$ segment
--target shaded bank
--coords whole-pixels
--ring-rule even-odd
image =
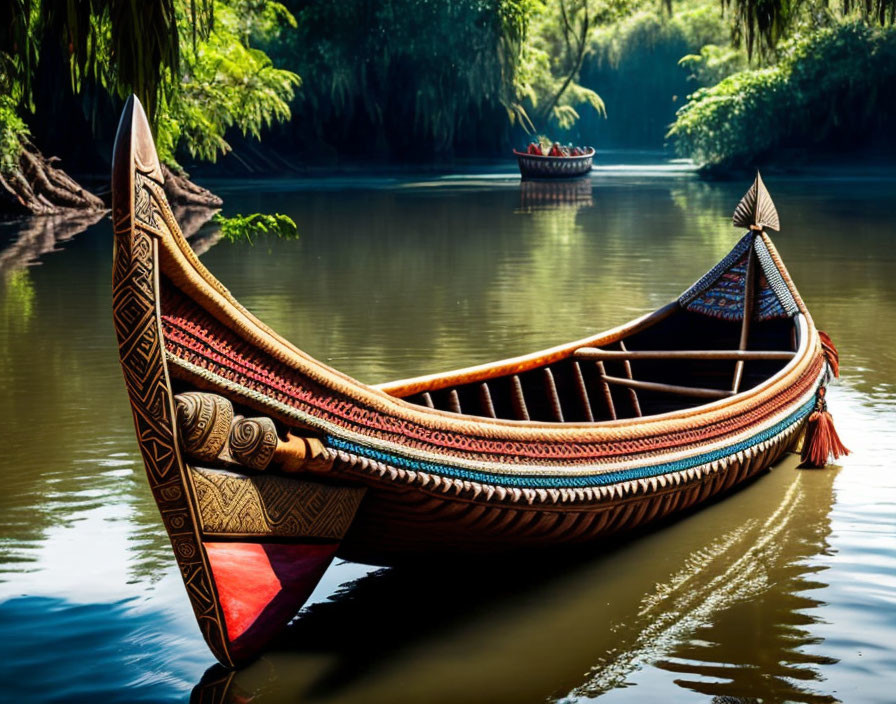
[[[708,174],[722,174],[769,164],[791,166],[824,159],[829,162],[864,156],[896,158],[896,143],[892,129],[896,116],[896,95],[886,87],[896,82],[896,28],[877,28],[863,22],[849,22],[798,35],[782,48],[780,59],[770,66],[737,72],[711,87],[699,89],[679,112],[668,134],[678,151],[693,158]]]

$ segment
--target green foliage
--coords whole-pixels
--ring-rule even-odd
[[[5,169],[17,154],[24,127],[14,113],[31,104],[32,75],[40,59],[39,46],[59,41],[69,61],[73,89],[78,92],[90,81],[122,99],[132,92],[137,94],[157,128],[160,156],[168,163],[176,166],[175,151],[183,146],[192,156],[213,161],[218,153],[230,150],[224,134],[232,126],[257,138],[265,126],[290,118],[290,105],[299,76],[276,68],[264,53],[250,44],[276,35],[282,27],[295,26],[295,20],[282,3],[259,0],[163,0],[148,2],[125,0],[13,0],[0,8],[0,19],[10,30],[0,34],[0,126],[0,162]]]
[[[290,103],[301,80],[295,73],[276,68],[264,52],[249,45],[251,41],[264,41],[277,33],[283,25],[295,27],[295,20],[281,3],[247,0],[214,3],[215,25],[205,40],[182,48],[180,80],[166,98],[157,124],[157,140],[160,156],[168,164],[175,165],[175,151],[182,146],[193,157],[214,161],[219,153],[225,153],[231,149],[225,138],[226,131],[233,126],[256,138],[260,138],[262,130],[274,122],[287,120],[291,116]],[[178,23],[180,33],[187,36],[191,25],[187,14],[181,11]]]
[[[793,37],[808,20],[813,26],[833,16],[827,0],[721,0],[722,7],[730,12],[733,39],[736,47],[745,44],[750,58],[756,53],[766,58],[775,56],[778,43],[783,39]],[[896,19],[896,0],[840,0],[840,17],[858,17],[882,25],[893,24]]]
[[[775,66],[735,73],[714,86],[697,91],[679,112],[668,134],[679,152],[709,166],[750,165],[774,149],[782,147],[822,148],[830,150],[860,144],[896,117],[896,98],[888,88],[896,79],[896,30],[875,28],[863,22],[849,22],[796,37],[781,48],[781,58]]]
[[[541,5],[532,17],[529,38],[520,56],[521,69],[516,82],[516,95],[526,114],[531,117],[534,128],[543,129],[551,126],[564,130],[573,126],[580,117],[578,110],[587,105],[602,117],[606,113],[604,101],[595,91],[581,84],[578,78],[596,28],[601,24],[616,20],[628,11],[629,0],[561,0]]]
[[[294,107],[316,150],[328,142],[343,142],[354,134],[366,133],[366,144],[352,145],[364,151],[394,151],[405,155],[411,150],[447,151],[492,119],[503,105],[512,110],[513,86],[517,75],[519,54],[527,36],[529,19],[537,0],[385,0],[373,4],[367,0],[308,0],[296,9],[297,29],[264,46],[275,60],[306,78]]]
[[[28,128],[16,112],[14,99],[8,95],[0,95],[0,174],[8,174],[15,170],[18,166],[23,141],[28,135]]]
[[[746,57],[742,51],[730,46],[722,46],[715,44],[706,44],[700,48],[699,53],[686,55],[679,60],[679,65],[689,72],[690,77],[700,85],[704,86],[716,84],[733,73],[746,69]]]
[[[265,214],[257,213],[245,216],[238,214],[230,218],[215,214],[212,219],[220,226],[223,238],[230,242],[235,243],[244,240],[254,246],[255,240],[262,236],[271,236],[288,240],[300,238],[295,222],[289,217],[283,214]]]
[[[570,138],[580,142],[597,142],[607,148],[662,148],[664,134],[686,95],[695,89],[694,81],[703,84],[707,77],[696,75],[695,67],[679,65],[681,57],[727,41],[729,27],[719,13],[717,0],[685,0],[676,3],[671,14],[652,0],[640,2],[629,15],[597,28],[592,38],[579,80],[585,85],[598,87],[608,106],[606,121],[585,113]]]

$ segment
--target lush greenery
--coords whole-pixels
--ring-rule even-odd
[[[231,150],[225,134],[232,126],[259,140],[264,129],[274,123],[290,119],[290,102],[300,81],[298,74],[275,67],[264,51],[252,46],[253,42],[265,42],[285,27],[296,27],[295,19],[281,3],[252,0],[217,0],[214,4],[214,25],[201,42],[182,41],[191,33],[192,17],[185,6],[178,10],[178,30],[181,37],[180,80],[163,92],[157,131],[157,142],[161,158],[172,164],[179,146],[195,158],[214,161],[218,154]]]
[[[18,148],[16,138],[25,135],[23,119],[34,106],[35,78],[44,62],[59,62],[49,70],[69,69],[72,89],[96,95],[97,88],[122,101],[132,91],[139,96],[157,129],[162,159],[173,165],[177,149],[209,161],[230,148],[224,136],[231,126],[258,138],[265,127],[290,116],[290,102],[300,81],[295,73],[275,68],[264,52],[252,45],[276,34],[282,26],[295,26],[295,20],[281,3],[257,0],[162,0],[137,4],[129,0],[14,0],[0,17],[8,21],[9,31],[0,37],[0,87],[4,96],[0,111],[3,134],[0,150],[5,167],[14,163]]]
[[[288,216],[281,214],[263,214],[257,213],[246,216],[239,214],[232,217],[225,217],[217,214],[211,219],[220,226],[223,238],[230,242],[248,241],[249,244],[254,244],[259,237],[272,236],[282,239],[297,239],[299,235],[295,222]]]
[[[896,80],[896,30],[871,26],[864,21],[852,21],[798,34],[780,47],[778,60],[770,66],[735,73],[713,86],[698,90],[679,114],[669,133],[679,151],[708,166],[751,166],[781,147],[830,152],[864,145],[874,138],[892,146],[891,132],[896,113],[896,97],[889,88]]]
[[[760,161],[781,148],[817,149],[850,148],[892,132],[893,30],[896,0],[843,0],[834,8],[822,0],[544,0],[224,0],[10,0],[0,7],[0,176],[19,170],[9,182],[22,183],[24,144],[36,154],[46,145],[66,161],[99,136],[111,133],[123,98],[135,91],[152,117],[163,162],[193,167],[234,151],[227,163],[254,171],[358,160],[426,161],[455,156],[494,156],[537,135],[603,147],[659,148],[666,135],[679,151],[705,165],[724,166]],[[61,130],[53,122],[62,110],[81,127]],[[103,159],[81,160],[85,170],[97,170]],[[62,106],[47,100],[46,93],[67,95]]]
[[[683,56],[702,52],[725,52],[731,55],[729,72],[739,68],[746,56],[729,45],[729,29],[714,0],[684,0],[675,4],[671,13],[656,2],[642,3],[623,19],[597,28],[581,73],[581,83],[598,88],[607,105],[606,119],[586,113],[569,137],[574,141],[594,144],[607,148],[662,148],[666,130],[687,95],[700,86],[714,82],[705,72],[698,72],[692,64],[680,62]]]
[[[22,143],[28,134],[27,126],[17,112],[15,102],[9,95],[0,95],[0,174],[8,174],[15,170],[18,164],[18,156],[22,149]]]

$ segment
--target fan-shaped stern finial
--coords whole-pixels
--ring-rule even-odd
[[[756,179],[748,191],[739,203],[734,212],[733,223],[736,227],[755,229],[769,228],[776,231],[780,231],[779,217],[774,204],[764,184],[758,171],[757,172]]]

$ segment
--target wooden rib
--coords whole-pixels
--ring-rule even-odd
[[[648,510],[638,518],[637,524],[648,523],[658,516],[665,514],[669,503],[669,495],[661,495],[654,498],[650,504]]]
[[[429,408],[435,408],[433,400],[429,392],[422,392],[422,398],[425,406]]]
[[[489,388],[487,383],[484,382],[480,384],[480,401],[483,414],[488,417],[497,418]]]
[[[634,413],[637,417],[641,417],[642,415],[638,397],[635,388],[629,387],[629,393]],[[633,380],[632,368],[629,360],[625,359],[623,364],[626,376],[628,379]],[[620,340],[619,343],[621,351],[627,352],[627,350],[623,340]]]
[[[611,419],[616,420],[617,416],[609,384],[606,379],[606,371],[602,361],[597,361],[596,366],[600,376],[602,389],[605,400],[607,404]]]
[[[752,241],[749,250],[744,292],[743,318],[739,346],[740,351],[746,350],[748,344],[751,318],[752,319],[755,276],[755,265],[756,255]],[[740,359],[736,362],[732,387],[734,393],[738,392],[741,384],[744,366],[744,360]]]
[[[448,404],[449,402],[448,410],[458,414],[462,413],[459,397],[456,389],[450,389],[448,397]]]
[[[650,382],[603,375],[602,378],[605,382],[643,390],[675,394],[700,398],[711,398],[716,399],[727,398],[733,395],[732,391],[695,387],[680,386],[654,382]]]
[[[575,379],[576,386],[580,401],[587,421],[594,422],[594,417],[584,378],[579,363],[575,360],[572,365]]]
[[[609,508],[603,511],[597,512],[594,515],[594,521],[592,528],[594,534],[598,534],[604,530],[608,522],[614,513],[614,509]]]
[[[610,360],[625,359],[635,360],[639,359],[664,360],[789,360],[795,356],[795,352],[791,351],[720,350],[631,350],[622,351],[583,347],[576,351],[574,356],[578,359]]]
[[[589,344],[599,345],[612,343],[623,332],[620,328],[602,335],[520,357],[445,373],[394,381],[375,386],[390,395],[403,398],[425,390],[430,392],[455,386],[478,382],[512,374],[518,374],[566,359],[577,347]],[[681,310],[680,304],[676,300],[626,327],[623,334],[632,335],[656,324]]]
[[[554,377],[550,368],[546,367],[543,370],[545,382],[545,387],[553,418],[557,422],[563,422],[564,420],[560,399],[558,394]]]
[[[513,388],[512,399],[513,410],[518,420],[530,420],[530,418],[525,400],[523,389],[518,375],[513,375],[511,379]]]

